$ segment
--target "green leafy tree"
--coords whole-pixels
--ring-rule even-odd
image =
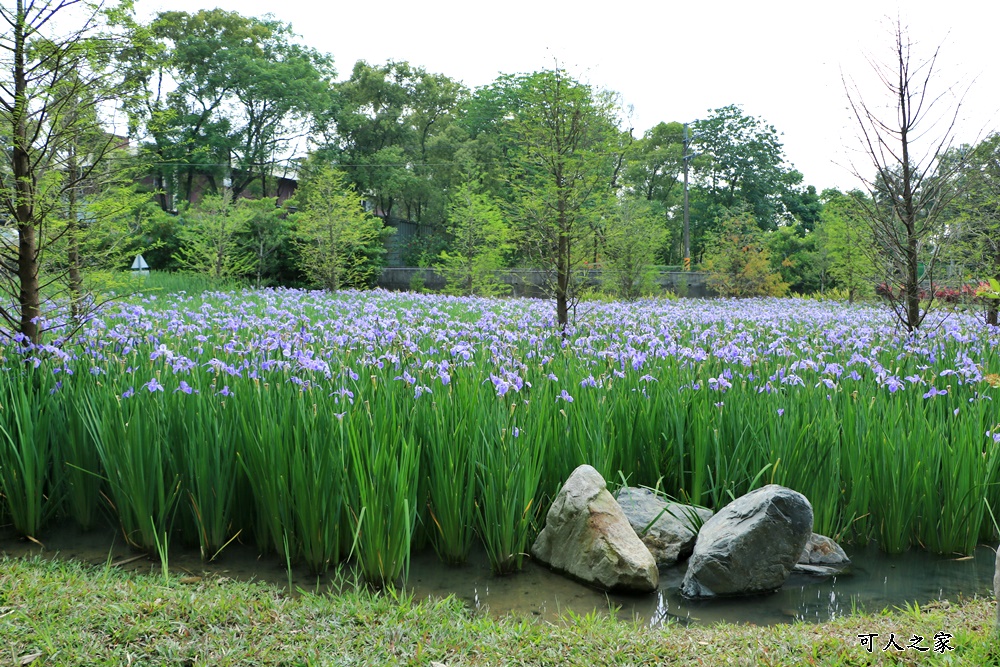
[[[253,183],[259,183],[261,196],[267,196],[271,190],[268,184],[273,177],[288,172],[279,165],[290,157],[296,144],[305,143],[305,138],[316,125],[317,120],[333,102],[331,83],[335,73],[330,58],[314,50],[292,42],[291,26],[277,22],[265,21],[270,33],[260,46],[260,52],[242,52],[233,62],[233,99],[237,114],[231,122],[233,129],[229,164],[232,169],[232,189],[237,197]]]
[[[185,223],[180,229],[182,245],[176,258],[181,268],[206,275],[216,279],[244,277],[254,270],[254,258],[241,241],[241,237],[248,232],[249,223],[255,211],[241,200],[234,203],[232,192],[227,189],[221,195],[207,195],[202,202],[187,211]]]
[[[67,212],[65,201],[106,163],[122,140],[106,130],[100,110],[131,94],[128,84],[112,65],[118,52],[134,42],[129,19],[131,2],[87,4],[73,1],[17,1],[0,4],[0,18],[9,28],[0,34],[0,139],[8,148],[0,175],[0,206],[17,238],[16,243],[5,242],[2,250],[12,279],[0,282],[0,291],[5,297],[0,305],[0,316],[8,332],[15,331],[36,345],[50,326],[59,326],[60,292],[49,288],[65,281],[71,267],[79,267],[79,262],[44,263],[47,254],[59,242],[82,231],[77,224],[63,224],[61,235],[48,227]],[[87,141],[86,160],[78,153],[82,137],[101,137],[96,141]],[[78,318],[83,299],[79,296],[73,300]],[[78,275],[68,279],[78,287],[83,279]],[[42,273],[45,267],[56,272],[56,276]]]
[[[760,296],[782,296],[788,292],[788,283],[782,282],[780,274],[772,269],[765,234],[760,229],[752,215],[745,212],[736,212],[725,217],[721,222],[719,232],[715,235],[706,252],[704,268],[709,274],[707,285],[721,296],[740,298]]]
[[[801,180],[801,176],[787,165],[782,144],[777,130],[762,119],[745,114],[738,105],[731,105],[711,111],[708,116],[693,123],[693,148],[701,155],[695,170],[695,182],[715,211],[743,206],[750,211],[763,230],[775,229],[785,217],[787,212],[782,198],[791,185]]]
[[[823,208],[823,202],[815,187],[811,185],[802,187],[802,174],[794,169],[785,174],[786,189],[782,194],[782,201],[785,209],[794,219],[796,224],[801,230],[804,235],[813,231],[819,223]]]
[[[873,296],[876,272],[869,253],[864,249],[873,243],[869,228],[863,217],[863,210],[857,201],[865,197],[864,193],[857,191],[845,195],[838,190],[825,190],[822,196],[825,202],[820,222],[819,233],[828,256],[829,272],[837,286],[847,291],[849,302]]]
[[[395,230],[384,226],[382,220],[365,211],[363,199],[350,184],[346,174],[329,167],[322,167],[304,180],[296,197],[299,210],[293,216],[301,269],[311,282],[332,292],[345,287],[369,287],[378,276],[384,263],[385,248],[384,241]]]
[[[245,230],[245,245],[253,258],[253,272],[255,283],[258,287],[262,286],[266,278],[275,271],[279,257],[278,253],[289,237],[286,211],[277,206],[277,197],[266,197],[256,200],[241,200],[239,204],[249,212]]]
[[[500,208],[490,196],[477,192],[472,184],[463,184],[453,195],[448,208],[449,215],[446,230],[450,238],[448,248],[439,254],[438,270],[445,276],[448,292],[459,294],[472,294],[484,296],[493,296],[510,293],[510,285],[501,280],[498,273],[505,265],[506,258],[514,249],[512,231]]]
[[[773,269],[778,272],[784,282],[788,283],[790,291],[800,294],[807,294],[824,290],[828,280],[828,258],[825,248],[819,247],[817,233],[804,230],[803,226],[797,222],[767,233],[766,239]]]
[[[523,76],[502,78],[498,85],[510,88],[520,103],[516,113],[505,122],[503,131],[510,169],[508,178],[512,194],[512,209],[526,255],[533,264],[547,271],[552,277],[550,288],[555,300],[558,325],[564,330],[568,323],[570,306],[577,297],[575,276],[593,246],[594,229],[610,202],[612,189],[621,166],[622,141],[619,126],[620,109],[616,96],[575,80],[562,69],[554,69]]]
[[[661,222],[653,213],[650,201],[627,198],[616,203],[605,229],[602,260],[602,281],[606,289],[620,299],[633,300],[653,291],[656,272],[654,265],[657,253],[667,240],[667,233]]]
[[[623,177],[623,183],[633,196],[642,198],[649,202],[649,213],[659,216],[664,233],[673,243],[663,245],[663,258],[667,264],[680,264],[683,258],[682,235],[682,216],[676,214],[683,197],[683,187],[681,177],[683,170],[683,123],[661,123],[646,131],[643,137],[635,142],[631,148]]]
[[[432,73],[403,61],[374,65],[359,60],[355,65],[349,79],[337,85],[338,104],[333,114],[336,131],[329,139],[323,153],[346,165],[344,170],[360,192],[372,200],[380,216],[387,218],[395,216],[417,224],[438,224],[444,219],[447,200],[445,192],[457,174],[451,167],[456,152],[467,136],[454,125],[457,109],[467,92],[464,86],[444,75]]]
[[[218,192],[227,180],[236,198],[249,188],[263,197],[271,193],[274,179],[308,132],[321,125],[333,103],[331,84],[334,73],[329,57],[295,43],[291,27],[279,21],[246,17],[214,8],[193,13],[173,11],[159,13],[146,29],[153,45],[133,52],[124,64],[131,79],[141,85],[146,95],[128,107],[133,134],[146,138],[144,146],[156,163],[154,188],[160,193],[161,208],[168,209],[167,191],[191,202],[200,193],[199,179],[207,180],[209,191]]]
[[[122,64],[144,92],[128,108],[132,135],[140,137],[153,165],[153,188],[164,211],[175,208],[169,196],[176,193],[181,200],[191,202],[195,195],[195,178],[204,178],[216,193],[221,188],[229,158],[232,128],[226,105],[232,94],[230,54],[250,49],[267,35],[267,28],[235,13],[216,9],[189,14],[185,12],[162,12],[145,28],[150,43],[129,53]]]
[[[959,174],[959,194],[954,201],[952,208],[953,216],[948,225],[954,228],[956,240],[952,257],[957,258],[968,275],[976,280],[989,279],[1000,282],[1000,134],[993,133],[970,151],[967,146],[963,151],[968,153],[967,161]],[[998,325],[998,299],[989,297],[986,301],[986,321],[993,325]]]

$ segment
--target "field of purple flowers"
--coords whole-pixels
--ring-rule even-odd
[[[565,338],[559,335],[550,303],[365,292],[334,294],[286,289],[136,297],[93,321],[71,344],[4,348],[0,386],[0,488],[6,520],[25,536],[42,536],[48,522],[62,516],[88,528],[109,510],[131,544],[154,553],[176,539],[196,546],[210,559],[235,538],[321,571],[351,556],[373,582],[394,581],[406,572],[410,552],[429,543],[446,562],[463,562],[476,540],[483,544],[497,573],[517,570],[555,491],[574,467],[586,461],[611,482],[657,487],[673,497],[716,508],[758,485],[774,482],[802,491],[814,504],[815,531],[897,552],[916,546],[939,552],[969,553],[980,540],[995,538],[1000,489],[1000,333],[970,315],[942,315],[909,338],[883,308],[796,300],[687,300],[583,305]]]

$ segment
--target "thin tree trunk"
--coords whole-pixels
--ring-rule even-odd
[[[920,323],[920,308],[918,264],[917,241],[913,233],[908,230],[907,244],[905,257],[906,269],[906,316],[906,324],[909,331],[917,329]]]
[[[569,259],[569,239],[565,227],[565,216],[560,213],[560,230],[557,247],[556,286],[556,301],[557,321],[563,336],[565,336],[568,320],[568,296],[570,272]]]
[[[40,343],[40,328],[37,321],[41,313],[41,302],[36,231],[34,223],[34,181],[27,147],[28,141],[27,77],[25,69],[25,12],[23,0],[18,0],[16,12],[14,76],[15,102],[15,128],[12,165],[16,191],[15,220],[18,231],[18,260],[19,300],[21,320],[20,331],[33,344]]]
[[[69,284],[71,315],[74,322],[78,324],[82,315],[83,283],[79,252],[80,234],[77,204],[76,187],[74,186],[68,190],[67,225]],[[71,147],[68,166],[71,183],[77,179],[77,157],[75,147]]]
[[[991,325],[996,326],[998,325],[998,307],[1000,307],[1000,299],[993,298],[995,299],[987,299],[988,303],[987,307],[986,322]],[[1000,266],[1000,253],[994,259],[996,265]],[[995,278],[1000,283],[1000,272],[998,272]]]
[[[167,197],[165,182],[165,178],[161,175],[155,175],[153,178],[154,190],[156,190],[156,197],[162,211],[166,212],[169,211]]]
[[[40,343],[40,329],[36,320],[41,315],[40,300],[40,286],[38,276],[38,265],[36,247],[36,230],[31,222],[23,223],[18,213],[19,250],[18,263],[18,275],[20,284],[19,297],[21,312],[21,320],[20,331],[30,342],[36,344]],[[19,205],[17,209],[27,208]]]
[[[257,276],[256,285],[258,289],[261,287],[265,257],[264,241],[259,238],[257,269]]]

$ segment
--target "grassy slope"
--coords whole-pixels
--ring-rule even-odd
[[[65,665],[430,665],[434,660],[447,665],[830,665],[919,664],[1000,665],[1000,644],[994,636],[994,602],[979,599],[958,605],[845,618],[823,625],[798,624],[774,627],[723,625],[703,627],[652,629],[599,616],[569,617],[557,625],[510,617],[497,620],[470,614],[456,599],[422,603],[364,592],[329,596],[306,595],[291,598],[266,585],[219,580],[183,580],[122,573],[113,568],[95,568],[73,562],[6,558],[0,561],[0,664]],[[925,636],[928,647],[938,631],[951,632],[954,651],[943,654],[911,650],[883,652],[879,646],[870,654],[862,648],[856,634],[878,632],[884,646],[890,632],[905,636],[902,645],[914,634]]]

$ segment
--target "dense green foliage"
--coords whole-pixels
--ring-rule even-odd
[[[450,238],[449,249],[442,250],[438,259],[438,269],[445,277],[447,282],[446,291],[455,294],[494,296],[508,293],[511,288],[500,280],[498,274],[503,267],[509,254],[514,250],[513,233],[496,201],[488,195],[475,191],[472,185],[464,184],[458,188],[449,205],[449,214],[445,229]]]
[[[723,221],[721,228],[708,247],[704,266],[709,273],[709,284],[720,296],[740,298],[763,296],[782,296],[787,292],[788,284],[780,281],[780,274],[770,268],[770,252],[764,242],[764,237],[754,218],[749,213],[738,213],[727,216]]]
[[[361,198],[347,182],[344,174],[327,166],[307,175],[294,201],[299,209],[292,217],[292,224],[295,230],[295,246],[298,251],[300,267],[312,284],[333,291],[346,287],[362,288],[371,286],[377,277],[385,254],[384,241],[394,230],[383,226],[379,219],[364,211]]]

